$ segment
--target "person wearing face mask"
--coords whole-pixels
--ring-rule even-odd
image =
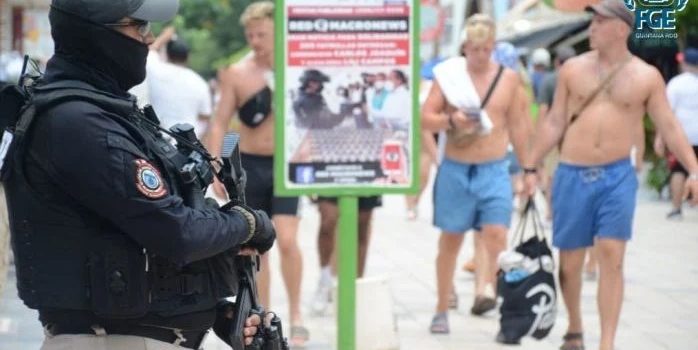
[[[372,124],[376,115],[382,108],[386,97],[388,92],[385,88],[385,84],[387,77],[385,73],[377,73],[372,89],[371,93],[367,97],[368,121]]]
[[[299,127],[311,129],[332,129],[341,124],[344,119],[345,114],[350,115],[353,109],[352,94],[351,87],[343,89],[344,97],[344,102],[340,108],[342,113],[333,113],[329,108],[323,94],[324,86],[330,79],[328,76],[316,69],[305,70],[299,80],[300,84],[298,91],[298,96],[293,102],[292,108],[296,117],[296,121]]]
[[[386,94],[381,108],[375,112],[374,117],[379,121],[379,125],[390,128],[394,130],[407,130],[411,113],[411,97],[408,88],[408,80],[406,74],[400,70],[395,69],[388,74],[384,87]]]
[[[126,91],[144,80],[148,46],[153,40],[149,22],[171,20],[178,8],[178,0],[52,0],[49,16],[55,51],[42,78],[34,82],[28,109],[21,113],[10,152],[4,160],[3,177],[8,205],[19,296],[29,308],[36,309],[46,335],[42,349],[197,349],[212,326],[227,322],[228,314],[217,310],[218,300],[236,293],[235,256],[241,251],[262,253],[270,249],[276,239],[272,223],[264,213],[238,204],[225,211],[190,202],[173,155],[179,152],[154,127],[158,117],[138,109],[136,99]],[[260,316],[248,317],[244,330],[245,342],[250,344],[260,322]],[[229,336],[214,327],[223,339],[230,342]]]

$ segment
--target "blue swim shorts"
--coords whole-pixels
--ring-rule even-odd
[[[521,169],[517,156],[513,150],[509,150],[507,153],[506,157],[508,164],[508,171],[511,176],[520,174],[522,169]]]
[[[473,164],[444,159],[439,167],[434,186],[434,225],[445,232],[455,234],[462,234],[471,229],[479,230],[485,225],[498,225],[509,227],[513,208],[512,202],[513,198],[511,184],[508,169],[508,162],[504,159],[490,162]]]
[[[626,241],[632,237],[632,228],[638,182],[634,169],[629,158],[608,164],[596,166],[580,166],[572,165],[561,162],[556,170],[552,191],[553,221],[553,245],[564,250],[570,250],[592,246],[595,237],[616,239]]]

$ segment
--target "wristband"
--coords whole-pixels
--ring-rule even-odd
[[[232,209],[242,214],[245,218],[248,224],[249,230],[248,236],[246,237],[242,243],[243,244],[247,243],[254,235],[256,228],[256,222],[255,218],[252,213],[251,213],[247,210],[243,208],[238,206],[233,206]]]
[[[537,168],[523,168],[524,175],[525,174],[537,174]]]
[[[698,181],[698,173],[694,173],[690,174],[687,178],[687,180],[692,181]]]

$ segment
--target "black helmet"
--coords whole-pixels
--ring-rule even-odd
[[[305,71],[304,71],[303,75],[299,78],[300,83],[304,85],[305,85],[310,81],[314,81],[322,83],[329,82],[330,80],[329,76],[328,76],[316,69],[309,69]]]

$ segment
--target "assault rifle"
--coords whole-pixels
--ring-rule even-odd
[[[238,276],[238,291],[232,311],[232,319],[228,333],[230,338],[230,343],[234,350],[288,350],[289,348],[286,340],[283,336],[281,321],[278,316],[274,315],[269,326],[265,325],[264,319],[266,314],[263,308],[258,302],[256,279],[256,274],[259,268],[259,255],[253,256],[236,256],[235,264]],[[239,135],[231,132],[225,136],[221,156],[223,162],[219,177],[225,187],[231,201],[223,207],[231,207],[236,204],[245,204],[244,190],[246,183],[246,176],[241,165],[239,146]],[[246,319],[252,314],[257,314],[263,320],[251,345],[245,345],[243,332]]]

